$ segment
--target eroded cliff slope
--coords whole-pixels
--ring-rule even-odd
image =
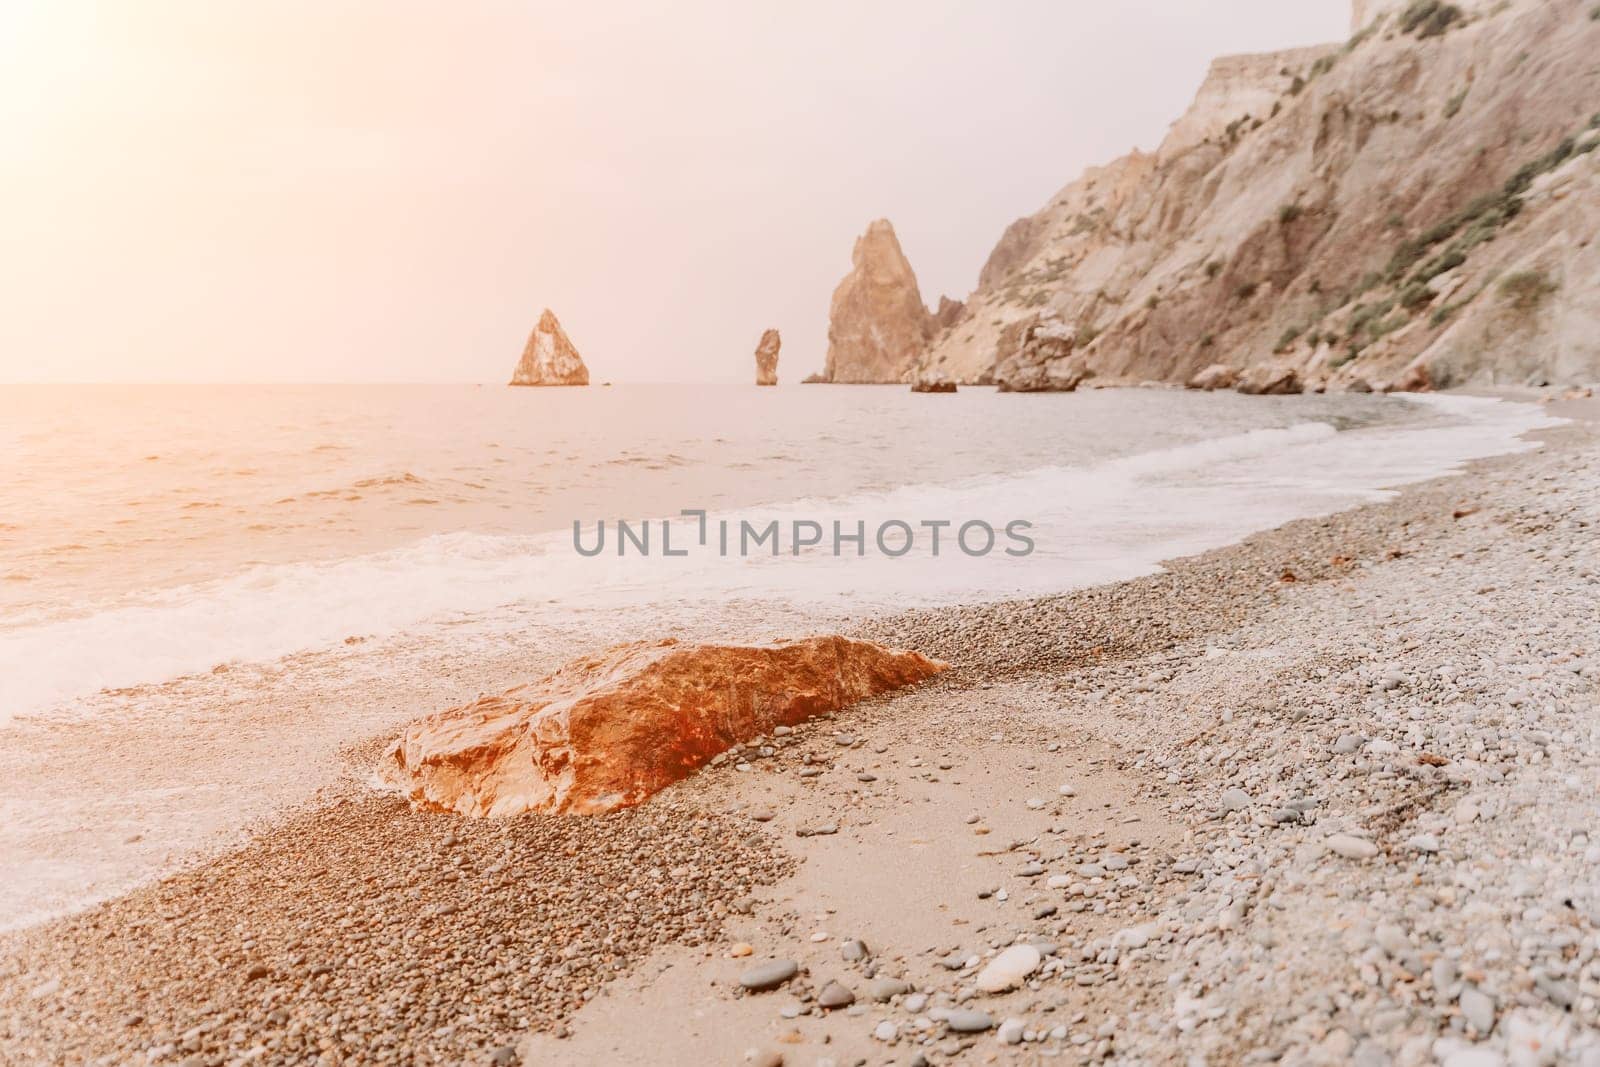
[[[1002,235],[960,320],[939,333],[922,357],[919,374],[971,383],[1014,374],[1026,388],[1053,381],[1186,381],[1220,364],[1247,389],[1440,387],[1458,384],[1593,381],[1600,372],[1600,169],[1600,22],[1592,0],[1522,0],[1490,4],[1357,0],[1354,37],[1340,45],[1217,60],[1191,108],[1154,153],[1136,153],[1088,172]],[[1045,333],[1052,343],[1023,345]]]

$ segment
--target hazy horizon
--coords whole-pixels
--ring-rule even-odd
[[[755,341],[767,326],[783,331],[782,380],[790,384],[822,365],[829,298],[867,221],[890,217],[931,306],[943,294],[964,298],[1005,224],[1036,209],[1084,168],[1156,143],[1187,104],[1213,57],[1341,39],[1349,22],[1346,2],[1243,0],[1221,14],[1173,0],[1118,5],[1025,3],[1003,14],[953,4],[813,5],[800,12],[702,4],[605,9],[481,2],[445,12],[430,5],[289,2],[253,10],[186,3],[118,4],[20,2],[0,9],[0,84],[5,90],[0,198],[11,238],[0,276],[13,305],[0,320],[0,381],[11,383],[504,383],[541,308],[553,308],[599,382],[749,382]]]

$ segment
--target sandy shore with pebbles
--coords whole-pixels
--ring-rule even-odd
[[[1590,843],[1600,809],[1600,426],[1582,403],[1557,412],[1585,420],[1544,434],[1545,451],[1477,463],[1470,475],[1418,486],[1390,502],[1287,526],[1132,582],[1039,601],[921,612],[859,624],[859,633],[950,659],[957,669],[929,684],[772,737],[632,810],[600,818],[529,817],[488,823],[414,813],[363,783],[381,736],[347,748],[341,784],[212,859],[82,913],[0,938],[0,1063],[1055,1063],[1600,1064],[1600,836]]]

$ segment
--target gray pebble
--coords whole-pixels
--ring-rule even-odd
[[[798,964],[795,960],[781,959],[756,965],[748,969],[740,976],[739,983],[744,989],[754,992],[763,992],[777,988],[794,977],[798,972]]]
[[[949,1012],[946,1020],[950,1031],[958,1033],[977,1033],[987,1031],[996,1025],[993,1019],[987,1012],[967,1009],[959,1009]]]

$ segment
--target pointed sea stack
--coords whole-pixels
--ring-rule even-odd
[[[531,334],[509,384],[515,386],[585,386],[589,384],[589,374],[581,357],[565,333],[553,312],[546,307]]]
[[[882,219],[872,222],[853,247],[851,272],[840,282],[832,297],[824,378],[835,383],[903,383],[911,381],[913,368],[936,330],[935,319],[922,302],[916,277],[903,253],[890,222]]]
[[[761,386],[777,386],[777,368],[781,343],[780,335],[778,329],[768,329],[763,332],[755,351],[756,373],[756,385]]]

